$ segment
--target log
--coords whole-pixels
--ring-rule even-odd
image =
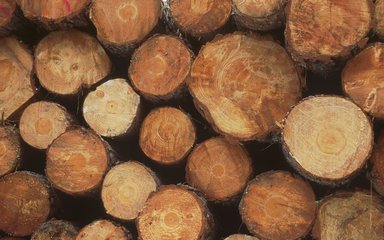
[[[30,172],[24,171],[9,174],[0,179],[0,210],[1,214],[0,223],[0,229],[10,235],[13,236],[19,237],[31,235],[36,228],[37,228],[49,218],[52,213],[53,196],[50,188],[43,176]]]
[[[101,185],[104,176],[113,160],[109,155],[107,144],[97,135],[93,132],[82,128],[68,131],[64,133],[54,140],[47,150],[46,175],[48,179],[56,189],[71,195],[86,195],[96,191]]]
[[[230,0],[209,0],[205,1],[185,0],[169,0],[169,4],[166,15],[169,15],[169,21],[171,26],[173,25],[182,31],[196,38],[206,37],[218,30],[226,24],[230,17],[232,1]]]
[[[222,137],[216,137],[203,142],[196,147],[189,156],[186,167],[186,180],[188,184],[202,192],[206,199],[212,201],[222,201],[220,202],[231,200],[241,194],[245,187],[253,172],[251,159],[245,148],[237,142],[228,140]]]
[[[122,137],[132,132],[138,124],[138,120],[141,102],[140,97],[131,87],[126,81],[125,79],[119,78],[111,79],[97,87],[96,90],[92,91],[86,96],[83,106],[83,115],[85,120],[90,127],[101,136],[108,137]]]
[[[130,65],[128,70],[128,74],[133,86],[142,96],[151,101],[155,102],[163,100],[168,100],[179,96],[184,88],[186,80],[189,78],[193,55],[192,51],[187,47],[183,41],[176,37],[168,35],[156,35],[143,43],[140,47],[135,50],[131,59]]]
[[[251,233],[262,239],[287,240],[299,239],[306,236],[311,229],[315,217],[316,207],[316,201],[314,192],[309,184],[301,178],[285,171],[269,171],[259,175],[249,183],[245,191],[239,206],[239,210],[243,221]]]
[[[171,107],[163,107],[152,110],[144,120],[141,127],[139,139],[139,144],[144,154],[157,163],[164,165],[172,165],[180,163],[188,154],[194,145],[196,137],[195,128],[191,120],[187,114],[178,109]]]
[[[36,0],[15,0],[20,7],[25,17],[32,21],[36,22],[40,24],[45,28],[50,31],[58,29],[66,29],[74,27],[84,27],[88,25],[88,22],[86,18],[86,10],[91,0],[68,0],[58,1]]]
[[[233,6],[234,18],[236,22],[240,27],[245,27],[257,31],[268,31],[276,29],[282,26],[285,21],[284,8],[288,1],[289,0],[262,0],[264,1],[256,0],[233,0]]]
[[[77,236],[78,232],[77,228],[71,223],[67,221],[61,220],[52,219],[44,223],[36,230],[34,232],[31,237],[31,240],[53,240],[51,239],[60,240],[75,240],[76,236]]]
[[[200,51],[192,66],[191,79],[188,83],[189,90],[193,97],[196,107],[211,124],[214,129],[221,134],[240,140],[265,140],[279,131],[278,122],[282,121],[287,111],[298,102],[301,95],[301,81],[294,64],[282,46],[272,41],[249,36],[242,33],[233,33],[216,38],[204,46]]]
[[[89,87],[98,82],[108,75],[111,70],[111,63],[105,51],[95,38],[82,32],[74,30],[62,31],[52,32],[40,41],[36,48],[35,55],[35,64],[36,72],[42,86],[52,93],[59,95],[74,95],[80,91],[82,87]]]
[[[31,54],[25,45],[20,42],[14,37],[8,37],[4,38],[0,38],[0,109],[1,119],[8,119],[29,101],[34,95],[36,90],[33,83],[33,59]]]
[[[16,170],[19,166],[22,160],[22,152],[19,133],[16,127],[10,126],[2,126],[0,129],[0,177],[12,172]]]
[[[288,161],[300,174],[318,183],[328,185],[335,185],[343,183],[351,179],[360,172],[367,160],[370,156],[373,145],[373,132],[371,122],[361,109],[349,100],[336,96],[319,95],[307,98],[294,107],[286,118],[282,133],[283,148]]]
[[[371,180],[374,188],[380,195],[384,196],[384,130],[381,130],[378,136],[378,141],[374,148],[371,160],[372,165],[371,174],[370,172],[371,178]]]
[[[233,234],[235,235],[231,235],[224,239],[225,240],[259,240],[258,238],[243,234]]]
[[[101,198],[106,212],[113,217],[125,221],[132,221],[136,219],[138,215],[142,210],[146,201],[151,193],[157,190],[160,182],[154,172],[141,163],[134,161],[130,161],[118,165],[112,168],[107,174],[104,180],[101,193]]]
[[[16,11],[16,2],[13,0],[0,0],[0,36],[4,36],[8,34],[13,30],[11,26],[12,20]]]
[[[334,68],[337,63],[345,60],[352,54],[355,49],[363,48],[366,44],[368,40],[367,36],[371,29],[373,24],[373,5],[372,0],[361,0],[363,1],[347,0],[342,1],[336,0],[311,0],[303,2],[302,0],[293,0],[288,3],[286,10],[286,24],[285,35],[287,48],[294,59],[303,65],[316,71],[327,70]]]
[[[38,101],[30,105],[26,108],[21,116],[19,124],[20,133],[22,138],[25,142],[31,146],[42,150],[47,149],[54,139],[55,139],[76,123],[74,119],[63,106],[53,102],[42,101]]]
[[[213,219],[203,199],[186,187],[181,185],[168,185],[164,186],[161,186],[158,191],[152,194],[147,201],[143,210],[140,214],[136,222],[136,226],[138,230],[139,238],[143,240],[166,239],[210,240],[214,239],[212,235]]]
[[[372,193],[361,191],[357,191],[353,192],[338,192],[325,198],[320,202],[316,216],[315,224],[312,231],[312,235],[315,240],[353,239],[362,239],[379,240],[384,239],[384,220],[384,203],[378,196]]]
[[[343,89],[346,94],[365,111],[376,118],[384,120],[384,79],[383,81],[384,73],[384,43],[375,43],[365,49],[353,58],[349,60],[344,68],[341,76]]]
[[[131,240],[133,239],[130,232],[124,227],[115,223],[111,221],[105,220],[97,220],[87,225],[81,229],[76,238],[76,240],[107,240],[111,239],[122,240]]]
[[[155,27],[158,23],[161,13],[161,0],[143,0],[139,1],[133,0],[124,1],[118,0],[94,0],[91,4],[89,17],[97,29],[97,37],[112,53],[125,56],[132,48],[146,37]]]
[[[376,0],[375,3],[375,15],[374,13],[375,25],[374,30],[376,34],[380,39],[384,40],[384,0]]]

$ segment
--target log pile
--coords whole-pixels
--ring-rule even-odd
[[[384,10],[384,0],[78,0],[0,0],[0,240],[108,240],[223,240],[334,240],[339,239],[384,240]]]

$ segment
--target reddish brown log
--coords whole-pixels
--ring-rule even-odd
[[[379,38],[384,39],[384,0],[376,0],[375,3],[375,12],[374,16],[375,20],[375,26],[374,30]]]
[[[185,45],[183,41],[176,37],[165,35],[156,35],[145,42],[137,49],[135,51],[132,57],[128,71],[129,77],[134,87],[142,96],[151,101],[166,100],[176,97],[180,94],[184,87],[186,81],[189,77],[193,54],[191,50]]]
[[[130,233],[126,228],[115,223],[107,220],[98,220],[96,221],[91,223],[87,225],[83,228],[81,229],[76,238],[76,240],[132,240],[132,237]]]
[[[30,172],[23,171],[10,174],[0,179],[0,210],[1,214],[0,221],[0,230],[1,230],[13,236],[27,236],[32,234],[34,230],[47,220],[52,213],[52,193],[43,176]]]
[[[253,180],[249,184],[245,191],[239,207],[241,216],[249,231],[262,239],[287,240],[299,239],[307,235],[310,230],[315,217],[316,208],[315,195],[310,185],[304,180],[285,171],[271,171],[259,175]]]
[[[53,219],[44,223],[36,230],[34,232],[31,237],[31,240],[75,240],[76,237],[78,232],[77,228],[71,223],[66,221]]]
[[[374,148],[374,149],[371,160],[372,164],[371,174],[371,178],[373,185],[375,189],[380,195],[384,196],[384,130],[381,130],[378,137],[378,141]]]
[[[16,170],[22,161],[21,152],[20,137],[17,128],[10,126],[4,126],[0,128],[0,177],[5,175]]]
[[[16,10],[16,4],[15,0],[0,0],[0,36],[3,36],[11,32],[10,26]]]

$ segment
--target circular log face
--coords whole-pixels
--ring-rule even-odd
[[[63,1],[55,0],[16,0],[16,1],[22,10],[24,15],[28,18],[44,18],[50,20],[59,20],[68,16],[76,15],[77,14],[84,10],[90,1],[91,0],[61,0]]]
[[[98,38],[102,41],[107,43],[120,45],[136,43],[141,40],[157,25],[161,12],[161,0],[94,0],[91,5],[90,12],[90,18],[97,30]]]
[[[16,8],[16,4],[14,0],[0,0],[0,28],[6,26],[11,20],[13,16],[13,14]]]
[[[154,192],[157,189],[158,181],[153,172],[140,163],[131,161],[115,166],[109,171],[104,180],[101,195],[104,206],[108,214],[114,217],[124,220],[134,220],[142,210],[147,199],[150,193]]]
[[[175,108],[167,107],[163,107],[153,110],[145,119],[141,127],[139,143],[141,148],[146,155],[153,160],[161,164],[174,164],[180,162],[190,151],[195,141],[195,129],[193,123],[186,114]]]
[[[93,129],[99,134],[106,137],[114,137],[126,134],[133,126],[135,121],[137,121],[137,115],[140,103],[140,97],[128,84],[125,79],[114,79],[106,82],[96,88],[96,90],[89,93],[86,98],[83,105],[83,115],[86,121],[92,129]]]
[[[377,192],[383,196],[384,196],[384,130],[382,130],[379,135],[378,138],[378,142],[375,147],[373,153],[371,160],[372,160],[372,167],[371,174],[373,186]]]
[[[196,106],[213,126],[216,131],[240,140],[265,139],[278,130],[276,122],[282,121],[286,113],[299,99],[301,95],[301,83],[295,67],[289,56],[281,46],[274,42],[266,40],[260,40],[240,33],[236,33],[217,38],[203,47],[192,66],[191,79],[188,84],[190,91],[194,98]]]
[[[50,220],[41,225],[33,234],[31,237],[31,240],[49,240],[53,239],[58,240],[74,240],[76,237],[78,232],[76,228],[69,222],[61,220]]]
[[[371,152],[373,143],[373,132],[371,123],[363,111],[350,101],[340,97],[332,96],[317,96],[307,98],[292,109],[285,122],[282,139],[291,164],[306,176],[321,183],[333,183],[345,180],[362,168]]]
[[[288,240],[298,239],[305,236],[309,232],[315,216],[316,208],[315,195],[310,185],[299,177],[294,176],[288,172],[281,171],[277,172],[272,171],[257,176],[248,186],[245,191],[239,207],[241,216],[249,231],[263,239]]]
[[[250,17],[260,18],[264,18],[272,15],[276,13],[283,5],[284,0],[233,0],[234,7],[242,14],[246,15]]]
[[[373,5],[371,0],[364,0],[360,1],[350,0],[341,1],[337,0],[310,0],[306,1],[298,0],[291,0],[286,9],[287,17],[287,21],[285,33],[288,48],[296,60],[308,60],[314,62],[318,61],[328,63],[334,58],[346,56],[350,54],[351,49],[359,44],[359,42],[365,38],[371,29],[372,25]]]
[[[158,191],[151,195],[146,204],[144,209],[140,214],[137,223],[137,227],[140,239],[154,240],[155,239],[180,239],[197,240],[202,239],[204,229],[207,223],[205,207],[201,199],[194,193],[182,187],[170,185],[172,186],[162,186]]]
[[[131,240],[132,238],[130,232],[122,226],[117,225],[107,220],[98,220],[94,222],[87,225],[83,228],[81,229],[76,238],[76,240]]]
[[[192,53],[181,40],[176,37],[163,35],[156,35],[145,42],[135,51],[132,57],[128,72],[133,85],[138,91],[142,93],[144,97],[166,99],[172,97],[173,92],[174,93],[182,87],[190,73],[190,69],[192,62]]]
[[[21,136],[25,142],[34,147],[40,149],[46,149],[52,142],[55,139],[60,135],[65,132],[68,127],[71,126],[72,118],[66,110],[65,108],[58,104],[52,102],[40,101],[28,106],[24,111],[20,119],[19,127]]]
[[[30,99],[34,94],[35,90],[32,81],[33,60],[32,56],[25,46],[20,43],[16,38],[12,37],[0,38],[0,111],[0,115],[4,114],[4,118],[6,119]]]
[[[258,240],[258,238],[242,234],[235,234],[233,235],[232,235],[224,239],[225,240]]]
[[[375,31],[380,38],[383,39],[384,39],[384,0],[376,0],[375,5],[375,17],[374,15],[375,21]]]
[[[384,43],[377,43],[365,49],[352,59],[348,61],[342,73],[342,79],[344,91],[364,110],[379,119],[384,119]]]
[[[77,129],[66,132],[53,141],[47,152],[47,158],[46,173],[48,180],[52,183],[54,187],[69,194],[83,194],[95,189],[101,182],[109,164],[109,159],[106,147],[104,143],[97,135],[92,132],[80,129]]]
[[[38,43],[35,53],[35,66],[38,77],[42,86],[53,93],[64,95],[76,94],[82,86],[88,87],[98,82],[108,75],[111,69],[111,63],[107,55],[104,50],[96,39],[86,34],[76,30],[62,31],[52,32]]]
[[[189,156],[186,168],[186,179],[189,185],[193,186],[203,193],[208,200],[219,201],[225,201],[241,193],[250,177],[252,173],[252,161],[243,146],[236,142],[233,142],[221,137],[209,139],[197,146]]]
[[[17,168],[21,160],[21,154],[20,137],[16,128],[14,127],[0,127],[0,177],[13,171]]]
[[[231,0],[207,0],[203,1],[189,0],[170,0],[170,14],[173,20],[180,29],[190,34],[195,37],[199,37],[212,32],[218,29],[224,25],[228,20],[230,16],[232,3]]]
[[[323,199],[320,203],[317,212],[316,221],[311,235],[317,240],[351,239],[372,240],[380,240],[384,239],[384,204],[382,200],[374,194],[367,192],[356,191],[358,192],[340,192]]]
[[[28,172],[17,172],[7,175],[0,179],[0,210],[1,214],[0,221],[0,230],[14,236],[26,236],[31,235],[34,230],[47,220],[51,211],[51,198],[50,191],[43,179],[42,176]]]

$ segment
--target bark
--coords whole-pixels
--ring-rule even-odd
[[[60,240],[75,240],[76,236],[77,236],[78,232],[77,228],[71,223],[63,220],[59,220],[53,219],[44,223],[36,230],[34,232],[31,237],[31,240],[53,240],[51,239]]]
[[[76,240],[107,240],[111,239],[124,240],[131,240],[133,239],[130,232],[124,227],[113,222],[106,220],[97,220],[87,225],[83,228],[80,231],[76,238]]]
[[[0,177],[12,172],[16,170],[19,166],[22,160],[22,152],[19,133],[16,127],[10,126],[2,126],[0,129]]]

